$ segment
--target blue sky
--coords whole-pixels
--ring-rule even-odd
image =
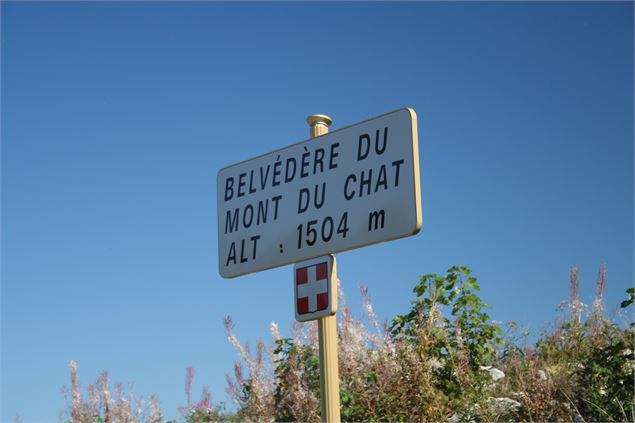
[[[568,297],[568,271],[574,263],[580,267],[583,301],[592,300],[595,275],[602,261],[608,265],[607,308],[612,311],[633,283],[633,2],[337,3],[2,2],[2,421],[11,421],[17,411],[25,421],[54,421],[64,406],[60,388],[68,383],[67,363],[76,358],[84,387],[106,367],[117,382],[134,381],[136,393],[159,395],[166,417],[177,417],[176,407],[185,403],[184,368],[196,367],[195,391],[208,383],[215,402],[226,401],[224,376],[237,356],[225,339],[222,318],[231,313],[241,340],[269,339],[267,324],[276,320],[287,335],[294,316],[291,265],[226,281],[217,274],[216,175],[220,168],[307,138],[306,115],[323,112],[334,119],[333,129],[409,105],[418,113],[424,225],[418,236],[338,254],[338,272],[352,309],[359,312],[358,285],[368,285],[378,316],[388,319],[407,310],[418,277],[457,264],[472,267],[494,320],[517,322],[537,333],[555,320],[557,304]]]

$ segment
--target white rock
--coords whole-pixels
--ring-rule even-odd
[[[494,381],[497,381],[505,377],[505,373],[500,370],[495,368],[492,368],[488,370],[488,371],[490,375]]]
[[[507,397],[492,397],[487,400],[489,406],[492,411],[498,414],[505,414],[517,410],[521,405],[519,402]]]
[[[472,423],[476,423],[476,422],[473,418],[469,416],[469,412],[467,415],[460,416],[462,415],[455,413],[448,419],[447,423],[458,423],[463,422]]]

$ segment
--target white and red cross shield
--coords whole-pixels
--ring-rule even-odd
[[[295,311],[296,320],[303,322],[335,314],[337,310],[337,302],[336,267],[334,254],[309,260],[295,264],[294,271]]]

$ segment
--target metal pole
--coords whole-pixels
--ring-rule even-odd
[[[319,350],[320,369],[321,415],[321,421],[331,423],[340,423],[339,373],[338,366],[337,334],[336,315],[326,317],[318,318]],[[310,126],[310,136],[314,138],[328,133],[328,126],[332,124],[332,119],[325,115],[316,114],[308,117],[307,122]]]

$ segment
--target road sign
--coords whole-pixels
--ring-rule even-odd
[[[223,277],[229,278],[329,254],[416,234],[422,226],[420,193],[417,124],[416,115],[413,109],[400,109],[258,157],[221,169],[217,177],[217,209],[219,272]]]
[[[304,322],[335,314],[337,310],[337,300],[336,263],[334,255],[328,255],[295,264],[294,269],[295,314],[298,321]]]

